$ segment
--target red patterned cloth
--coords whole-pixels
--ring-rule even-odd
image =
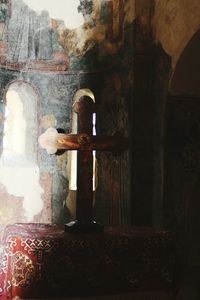
[[[64,232],[64,226],[57,225],[37,224],[14,224],[6,227],[3,238],[3,244],[4,248],[0,265],[0,299],[29,298],[62,297],[73,296],[113,294],[126,293],[137,291],[169,291],[173,289],[174,279],[174,264],[175,260],[174,243],[171,233],[167,231],[158,231],[148,228],[127,227],[113,228],[106,228],[104,233],[96,234],[72,234]]]

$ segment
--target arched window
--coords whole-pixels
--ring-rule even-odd
[[[24,215],[23,221],[33,221],[35,216],[40,212],[43,206],[42,196],[43,190],[40,185],[40,176],[39,167],[37,163],[37,140],[38,136],[37,107],[37,101],[38,97],[33,87],[29,84],[23,81],[15,81],[9,85],[8,89],[5,96],[5,116],[3,144],[3,149],[0,161],[0,182],[6,189],[9,195],[22,198],[23,203]]]
[[[70,216],[69,217],[73,219],[76,215],[76,202],[77,178],[77,151],[73,150],[68,152],[68,172],[69,186],[69,190],[66,202],[67,207],[69,211]],[[75,103],[80,97],[85,96],[89,96],[95,103],[95,98],[94,93],[89,89],[85,88],[83,89],[79,89],[75,94],[73,99],[73,103]],[[94,193],[97,186],[97,168],[96,151],[93,151],[93,191]],[[72,115],[71,129],[72,133],[76,134],[77,132],[77,114],[73,112]],[[96,113],[94,113],[93,116],[93,135],[96,135]]]
[[[77,190],[77,151],[74,150],[69,152],[70,167],[69,172],[69,189],[72,190]],[[80,97],[85,96],[89,96],[95,103],[95,97],[93,93],[90,89],[81,89],[76,92],[73,99],[73,103],[75,103]],[[96,171],[95,173],[96,167],[96,151],[93,151],[93,191],[95,191],[96,183]],[[77,133],[77,114],[73,112],[72,119],[72,126],[71,124],[72,129],[72,133]],[[96,113],[93,113],[93,135],[96,135]]]
[[[12,159],[16,156],[18,157],[18,160],[24,160],[32,162],[37,162],[37,100],[36,102],[37,96],[32,86],[22,81],[16,81],[10,85],[7,91],[5,99],[5,121],[4,126],[3,149],[3,158],[7,160]]]

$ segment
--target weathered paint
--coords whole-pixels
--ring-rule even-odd
[[[199,0],[192,0],[189,2],[186,0],[177,0],[175,1],[171,0],[167,1],[159,0],[155,0],[154,9],[154,14],[152,22],[155,38],[159,42],[160,42],[166,53],[172,57],[172,66],[174,71],[177,62],[183,50],[189,41],[195,33],[200,27],[200,19]]]
[[[39,183],[40,175],[39,168],[36,164],[34,165],[33,163],[29,164],[25,160],[21,161],[22,166],[16,166],[16,162],[10,165],[6,165],[1,159],[0,166],[0,182],[6,189],[9,195],[22,198],[23,207],[24,211],[24,219],[28,222],[34,221],[34,216],[38,214],[42,211],[43,207],[42,195],[44,192]]]
[[[135,9],[134,1],[129,0],[129,1],[112,0],[108,1],[102,1],[101,6],[99,1],[95,1],[94,9],[89,17],[89,20],[82,26],[73,30],[64,29],[60,31],[60,42],[69,54],[73,54],[79,57],[83,57],[88,51],[98,45],[99,49],[97,53],[100,57],[111,54],[116,54],[121,48],[123,44],[123,35],[124,27],[132,23],[135,17]],[[95,23],[93,24],[94,19]]]
[[[91,89],[95,96],[99,109],[97,120],[97,126],[101,134],[113,134],[117,129],[128,134],[128,122],[131,97],[130,96],[132,81],[129,74],[132,67],[133,50],[132,45],[133,37],[132,24],[135,17],[134,1],[130,0],[105,1],[95,0],[92,7],[85,7],[84,1],[79,13],[84,19],[84,24],[77,28],[70,28],[62,20],[58,20],[50,13],[45,15],[47,25],[47,37],[53,41],[48,53],[41,48],[49,48],[49,40],[40,41],[39,45],[44,57],[39,56],[36,50],[35,57],[26,52],[27,48],[26,39],[19,41],[20,46],[18,50],[23,50],[23,63],[17,56],[7,57],[6,40],[0,46],[0,62],[2,66],[0,73],[1,98],[4,93],[7,85],[13,80],[20,79],[28,82],[37,90],[39,97],[37,109],[38,125],[38,136],[49,126],[63,128],[66,132],[70,132],[72,100],[77,90],[82,89]],[[68,190],[67,165],[68,156],[64,154],[56,157],[47,155],[42,149],[38,148],[35,153],[37,158],[33,168],[36,172],[35,179],[38,185],[36,191],[41,193],[40,197],[41,203],[37,207],[31,217],[35,222],[50,221],[58,223],[66,222],[67,211],[66,199],[69,195]],[[119,170],[123,164],[122,177],[119,173],[114,177],[114,164],[112,164],[113,181],[112,185],[115,190],[113,194],[113,205],[124,206],[123,218],[122,223],[126,222],[129,217],[128,191],[130,186],[127,178],[129,159],[127,154],[126,160],[123,157]],[[106,174],[102,167],[99,180],[102,196],[97,195],[97,214],[100,218],[106,220],[105,225],[109,222],[109,211],[104,209],[104,200],[109,207],[111,198],[105,199],[107,195],[105,192],[107,181],[102,179]],[[21,205],[16,206],[16,210],[20,212],[19,221],[27,221],[25,215],[26,201],[23,208],[24,197],[10,195],[6,189],[10,187],[8,181],[3,189],[7,195],[7,203],[10,199]],[[4,106],[1,101],[0,109],[2,120],[0,128],[3,133],[4,119]],[[119,196],[116,188],[118,180],[123,180],[124,176],[123,188]],[[5,25],[9,25],[11,29],[16,30],[15,22],[12,17]],[[110,67],[116,67],[116,75],[111,75],[114,71],[107,71]],[[111,161],[107,156],[105,163],[108,169]],[[26,28],[31,24],[28,16],[24,19],[27,24]],[[27,31],[23,31],[23,36],[31,38]],[[38,26],[35,30],[42,33],[42,28]],[[35,16],[30,6],[27,11]],[[37,12],[41,21],[42,12]],[[14,191],[18,196],[22,191]],[[114,79],[114,87],[110,82]],[[4,32],[9,35],[12,31]],[[11,9],[17,9],[15,5]],[[12,25],[8,22],[12,19]],[[70,213],[73,214],[73,208]]]
[[[131,24],[135,19],[136,18],[135,5],[135,0],[130,1],[130,0],[129,1],[125,1],[124,14],[124,19],[125,25]]]
[[[57,123],[57,121],[54,115],[50,114],[51,115],[47,115],[43,116],[40,123],[42,128],[45,129],[49,128],[50,127],[56,127]]]

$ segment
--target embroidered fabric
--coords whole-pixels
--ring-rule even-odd
[[[105,232],[100,234],[71,234],[64,232],[63,225],[35,224],[15,224],[6,226],[3,237],[3,251],[0,263],[0,299],[29,298],[45,298],[50,297],[91,296],[110,295],[143,291],[143,292],[162,291],[170,292],[174,290],[174,278],[175,256],[173,236],[169,231],[157,231],[149,228],[125,227],[113,227],[105,228]]]

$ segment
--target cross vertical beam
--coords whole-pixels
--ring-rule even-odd
[[[93,135],[93,114],[95,111],[95,104],[89,96],[83,96],[75,102],[73,108],[74,112],[78,115],[77,120],[77,133],[80,134],[78,141],[83,148],[81,150],[77,152],[77,183],[76,206],[76,220],[65,224],[65,230],[72,232],[99,232],[103,231],[103,226],[93,221],[93,158],[92,147],[88,147],[84,148],[87,144],[88,146],[91,142],[89,137]]]
[[[92,147],[87,149],[78,151],[77,156],[77,188],[76,209],[76,213],[77,221],[65,225],[66,230],[91,231],[102,231],[104,228],[93,221],[93,165],[93,158]],[[85,96],[76,101],[73,108],[75,113],[77,113],[78,117],[78,125],[77,123],[78,134],[82,134],[79,139],[79,143],[84,146],[89,143],[89,136],[91,136],[93,132],[93,114],[95,111],[95,104],[90,97]]]

